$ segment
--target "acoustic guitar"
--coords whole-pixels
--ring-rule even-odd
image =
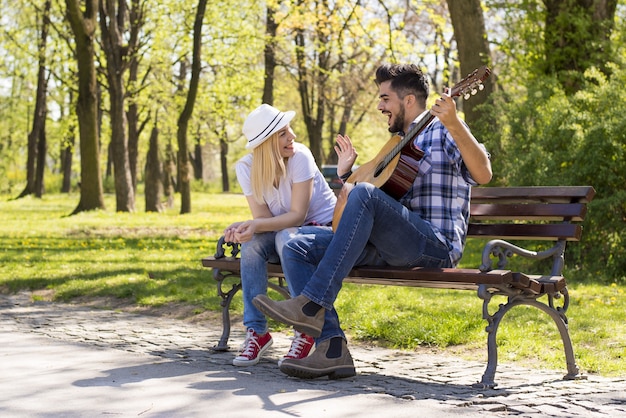
[[[332,227],[335,232],[343,213],[349,192],[356,183],[363,182],[370,183],[379,188],[395,199],[400,199],[411,187],[418,173],[418,163],[425,153],[414,145],[414,140],[435,117],[427,111],[404,136],[396,134],[389,140],[372,160],[362,165],[350,175],[339,194],[333,216]],[[474,71],[458,83],[453,86],[449,93],[451,97],[463,96],[467,100],[478,91],[484,89],[483,81],[490,75],[491,71],[487,66],[482,66]]]

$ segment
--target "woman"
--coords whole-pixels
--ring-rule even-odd
[[[246,338],[240,353],[233,361],[234,366],[256,365],[263,354],[272,344],[272,337],[268,331],[266,317],[251,303],[254,296],[267,292],[267,262],[280,263],[280,252],[282,244],[291,234],[301,232],[292,228],[304,225],[331,225],[336,198],[319,170],[309,149],[302,144],[294,142],[296,137],[289,124],[295,115],[295,111],[282,112],[268,104],[263,104],[248,115],[243,127],[243,132],[248,141],[246,148],[253,151],[237,162],[236,167],[237,177],[250,208],[253,219],[232,224],[224,232],[226,242],[241,243],[241,273],[244,307],[243,323],[247,330]],[[307,356],[315,339],[297,331],[290,350],[284,358],[303,358]],[[288,280],[291,293],[295,290]]]

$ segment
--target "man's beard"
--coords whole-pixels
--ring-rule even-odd
[[[389,126],[389,132],[394,133],[402,132],[404,128],[405,111],[404,106],[400,106],[400,109],[397,115],[395,116],[393,124]]]

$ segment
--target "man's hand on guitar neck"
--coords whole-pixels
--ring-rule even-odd
[[[456,110],[456,104],[452,97],[448,93],[444,93],[440,98],[436,100],[435,104],[432,106],[430,111],[433,116],[436,116],[447,128],[450,124],[461,123]]]
[[[358,154],[354,148],[350,139],[347,135],[345,136],[338,133],[336,140],[336,144],[334,148],[338,156],[337,175],[342,179],[346,174],[351,173],[354,164],[358,155]]]
[[[456,104],[452,98],[447,94],[443,94],[431,108],[431,114],[437,117],[446,128],[454,139],[460,151],[464,161],[474,180],[479,184],[486,184],[491,180],[492,176],[491,164],[487,153],[483,146],[481,146],[465,124],[463,124],[457,113]]]

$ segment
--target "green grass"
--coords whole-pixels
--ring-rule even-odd
[[[78,203],[78,195],[47,195],[42,199],[28,198],[12,201],[5,197],[0,202],[0,290],[6,294],[30,289],[36,297],[59,301],[116,300],[143,307],[156,307],[173,304],[189,306],[192,312],[220,311],[219,301],[210,271],[201,267],[200,258],[214,253],[217,239],[229,223],[250,217],[244,197],[237,194],[194,193],[192,197],[192,214],[180,215],[177,206],[162,213],[144,213],[139,201],[136,213],[116,213],[111,209],[68,216]],[[351,338],[404,349],[444,349],[459,355],[486,361],[486,323],[482,318],[482,302],[473,291],[460,291],[345,284],[336,304],[344,327]],[[624,298],[625,286],[596,284],[591,275],[588,279],[569,283],[570,301],[568,320],[578,365],[586,372],[612,376],[626,374],[626,302]],[[536,308],[516,307],[507,314],[498,331],[499,362],[513,362],[565,371],[565,360],[559,334],[552,320]],[[462,264],[465,268],[480,265],[480,242],[470,241]],[[231,305],[235,314],[242,315],[242,302],[239,294]],[[106,196],[107,208],[115,208],[114,196]],[[505,300],[494,297],[491,306],[492,311]],[[271,327],[282,327],[273,322]]]

